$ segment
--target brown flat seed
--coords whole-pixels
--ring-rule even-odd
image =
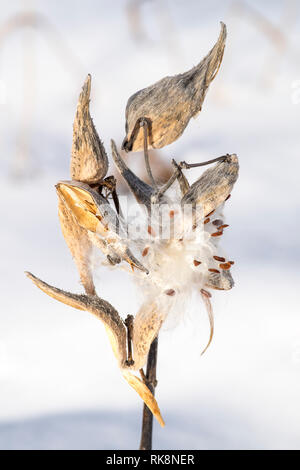
[[[219,264],[219,267],[224,270],[229,270],[231,268],[231,264],[229,262],[227,263],[223,263]]]
[[[170,218],[174,218],[175,213],[174,210],[171,210],[169,213]]]
[[[233,265],[236,263],[233,261],[229,261],[230,264]]]
[[[216,211],[215,210],[211,211],[208,215],[207,213],[206,217],[209,217]]]
[[[212,257],[217,261],[221,262],[225,262],[226,261],[224,257],[214,256]]]
[[[148,253],[149,251],[149,247],[147,247],[143,250],[142,255],[144,258]]]
[[[165,294],[169,296],[174,296],[175,294],[175,290],[171,289],[170,289],[166,291],[165,290]]]
[[[229,194],[225,200],[225,203],[231,196],[231,194]]]
[[[208,218],[204,220],[204,224],[206,224],[210,222],[210,218]]]
[[[196,267],[200,265],[201,263],[201,261],[194,260],[193,262]]]
[[[229,225],[228,224],[224,224],[218,227],[220,231],[221,230],[225,228],[229,227]]]
[[[210,272],[215,273],[220,273],[220,271],[216,269],[211,269],[213,268],[207,270]]]
[[[223,232],[221,231],[217,231],[219,232],[212,233],[211,236],[213,237],[217,237],[223,235]]]
[[[148,226],[148,234],[154,236],[155,236],[155,233],[151,226]]]

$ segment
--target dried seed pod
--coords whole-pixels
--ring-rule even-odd
[[[140,119],[145,118],[148,125],[148,148],[161,148],[173,142],[181,136],[191,118],[196,116],[201,110],[206,93],[210,84],[215,77],[222,61],[226,38],[226,25],[221,22],[221,31],[217,42],[207,56],[196,66],[187,72],[170,77],[166,77],[151,86],[137,92],[129,98],[126,109],[126,136],[123,142],[123,148],[127,151],[138,151],[144,149],[144,138],[143,129],[136,125]]]
[[[96,130],[90,115],[89,107],[91,86],[91,76],[88,75],[81,92],[78,103],[77,110],[73,126],[73,140],[71,162],[71,178],[80,181],[87,183],[96,183],[101,181],[105,176],[108,170],[108,158],[104,146],[101,141]]]
[[[151,207],[151,196],[154,195],[155,191],[151,186],[145,183],[141,180],[129,169],[124,161],[118,152],[115,142],[111,140],[112,157],[118,170],[125,180],[136,199],[140,204],[144,204],[149,211]]]
[[[226,200],[234,185],[237,180],[239,168],[237,155],[233,154],[227,156],[224,160],[219,162],[215,165],[204,172],[200,178],[193,184],[191,186],[189,190],[184,196],[181,201],[182,205],[189,204],[196,205],[202,205],[203,213],[209,215]]]
[[[61,290],[46,283],[27,271],[27,276],[32,280],[37,287],[51,297],[61,302],[80,310],[84,310],[93,314],[103,322],[109,337],[113,351],[121,368],[126,366],[127,353],[126,350],[126,329],[122,320],[118,313],[111,304],[95,295],[95,296],[74,294]]]
[[[132,339],[133,345],[134,369],[138,370],[143,367],[147,359],[150,347],[153,341],[157,336],[165,317],[160,311],[156,302],[149,304],[148,302],[142,306],[134,319],[134,323]]]
[[[88,236],[88,232],[78,224],[74,215],[66,203],[62,194],[58,193],[59,202],[58,205],[58,211],[62,232],[66,242],[78,269],[81,281],[87,294],[96,295],[91,268],[90,260],[92,249],[92,244]]]
[[[206,286],[207,288],[211,288],[217,290],[229,290],[234,286],[234,282],[231,274],[229,270],[222,270],[222,271],[218,273],[212,272],[209,273],[208,279],[206,282]]]
[[[131,266],[139,269],[144,272],[148,273],[148,270],[137,260],[128,247],[127,237],[119,217],[106,200],[106,199],[88,185],[81,182],[73,181],[64,181],[57,184],[57,192],[62,195],[69,209],[73,214],[77,221],[80,227],[91,232],[90,239],[95,244],[95,236],[105,240],[113,251],[116,254],[122,259],[128,262]],[[101,248],[102,244],[96,246]]]
[[[124,377],[132,388],[137,392],[149,408],[160,424],[163,428],[164,423],[157,403],[153,395],[146,385],[138,378],[127,370],[127,351],[126,346],[127,342],[126,329],[123,321],[117,312],[111,304],[95,295],[95,296],[74,294],[61,290],[46,283],[29,272],[25,273],[37,287],[51,297],[74,308],[90,312],[103,322],[111,344],[113,351],[121,369]]]

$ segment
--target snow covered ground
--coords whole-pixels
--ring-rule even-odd
[[[162,430],[155,423],[154,448],[201,449],[278,449],[299,448],[300,428],[300,395],[299,228],[299,160],[300,65],[299,36],[300,9],[293,15],[294,23],[289,26],[289,46],[282,57],[247,17],[235,15],[231,2],[216,0],[209,2],[174,0],[162,3],[168,10],[158,8],[159,1],[144,2],[141,12],[147,38],[135,41],[128,27],[125,1],[75,1],[50,2],[36,0],[33,5],[54,24],[76,56],[73,69],[55,55],[41,34],[34,36],[35,57],[37,66],[34,89],[34,117],[31,131],[29,167],[34,175],[19,180],[10,175],[16,164],[15,156],[22,103],[22,46],[25,32],[17,32],[0,45],[0,179],[1,310],[0,317],[0,448],[51,449],[57,448],[132,449],[138,446],[142,403],[121,377],[102,325],[93,317],[53,301],[35,288],[24,275],[25,269],[59,287],[79,293],[78,276],[60,231],[54,185],[59,179],[67,179],[73,120],[78,94],[87,72],[93,76],[92,115],[108,151],[111,136],[120,143],[124,135],[124,111],[127,99],[132,93],[166,75],[181,72],[195,64],[206,54],[217,38],[220,19],[228,25],[228,40],[222,67],[208,94],[201,115],[191,122],[181,139],[161,151],[165,159],[199,161],[235,151],[240,157],[240,178],[228,203],[226,215],[230,227],[222,243],[236,263],[233,270],[236,287],[229,293],[218,292],[213,295],[216,329],[213,343],[204,356],[200,357],[209,329],[204,309],[192,300],[190,311],[185,314],[179,327],[160,335],[157,397],[167,426]],[[138,307],[135,288],[126,274],[112,272],[99,268],[97,272],[98,292],[125,315]],[[251,5],[278,25],[284,12],[284,1],[252,1]],[[26,4],[15,0],[1,5],[0,24]]]

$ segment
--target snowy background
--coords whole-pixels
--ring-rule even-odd
[[[128,96],[165,76],[182,72],[199,62],[216,41],[222,19],[228,26],[228,40],[222,67],[210,89],[199,117],[191,121],[181,139],[161,151],[163,160],[203,161],[225,153],[237,153],[240,159],[240,178],[227,205],[226,215],[230,227],[222,243],[236,263],[233,270],[236,286],[231,292],[218,292],[213,295],[216,329],[213,343],[205,355],[199,357],[210,333],[204,308],[197,304],[184,314],[180,327],[160,335],[157,397],[167,426],[162,430],[155,422],[154,449],[284,449],[300,447],[300,405],[299,216],[300,10],[298,1],[248,1],[248,9],[233,1],[158,0],[140,2],[138,22],[129,13],[138,2],[120,0],[0,1],[0,176],[1,216],[0,408],[0,449],[136,449],[139,443],[142,402],[121,377],[102,324],[87,313],[72,309],[51,299],[38,290],[23,274],[28,270],[50,283],[74,292],[81,291],[76,270],[60,231],[54,183],[68,177],[73,120],[79,91],[88,72],[93,77],[91,110],[95,123],[108,151],[111,136],[120,144],[124,136],[124,111]],[[100,267],[97,271],[97,291],[125,316],[137,308],[135,288],[125,274],[112,273]],[[44,28],[9,28],[8,20],[25,10],[34,10],[44,16]]]

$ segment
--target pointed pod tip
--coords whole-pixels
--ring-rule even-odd
[[[154,396],[149,389],[146,384],[133,374],[128,371],[123,370],[123,376],[130,386],[134,389],[150,410],[161,426],[161,427],[165,427],[165,423],[161,415],[160,409]]]
[[[80,93],[79,102],[89,100],[90,96],[91,88],[91,76],[92,75],[88,74],[83,85],[81,95]]]
[[[227,28],[226,24],[222,21],[220,21],[221,29],[221,35],[222,33],[226,34],[227,32]]]
[[[32,272],[25,271],[24,274],[32,281],[36,284],[38,282],[38,278],[31,273]]]

